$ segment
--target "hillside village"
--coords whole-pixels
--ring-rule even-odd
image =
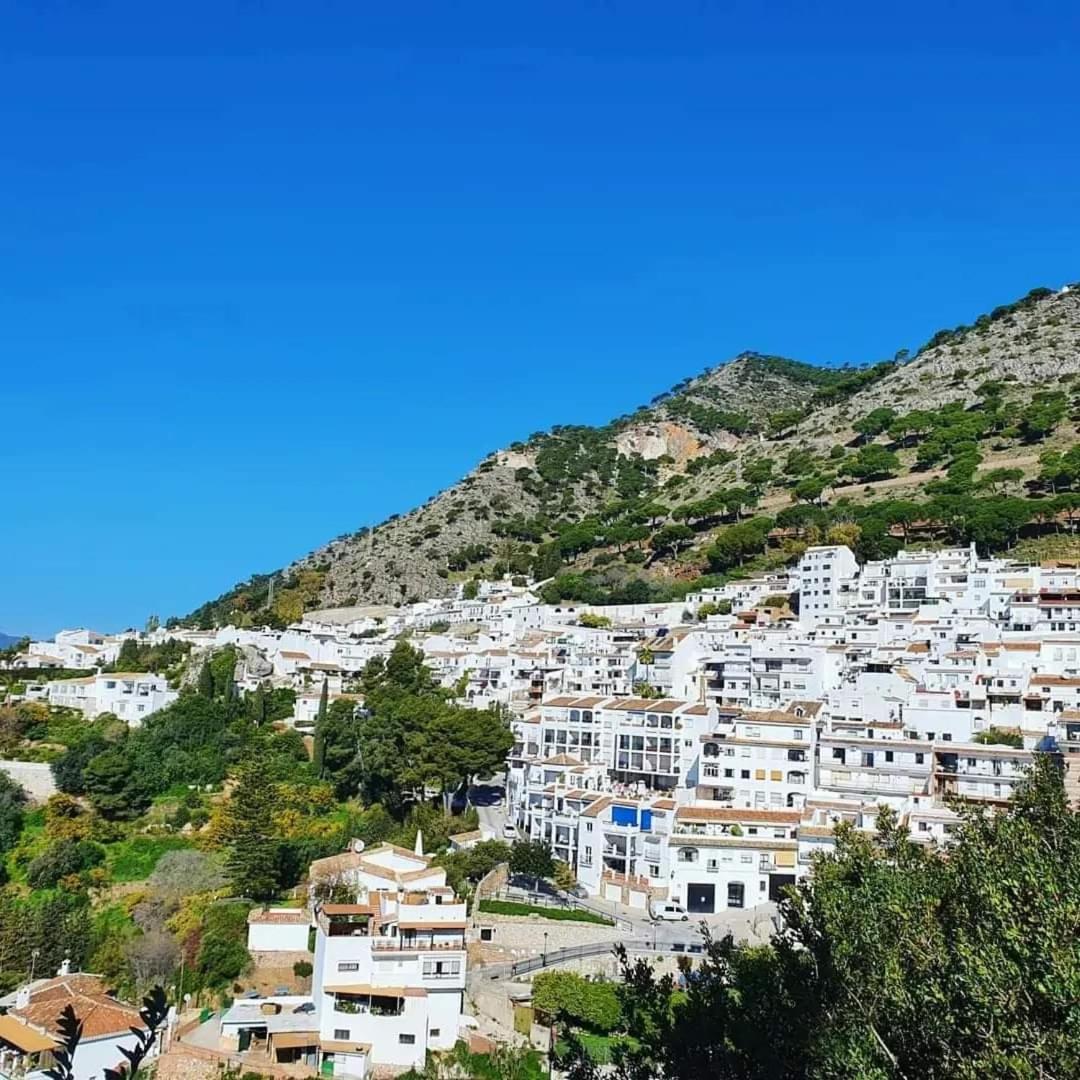
[[[316,613],[280,630],[226,627],[211,631],[161,628],[127,637],[73,630],[27,647],[9,660],[10,674],[39,672],[42,657],[66,660],[69,678],[27,680],[9,689],[9,697],[149,726],[185,692],[153,672],[108,672],[125,650],[183,643],[192,658],[228,655],[238,695],[290,691],[293,709],[275,725],[312,739],[333,706],[364,712],[364,670],[408,641],[453,700],[506,717],[513,737],[497,779],[506,800],[471,831],[449,837],[449,851],[505,840],[540,841],[569,872],[573,893],[614,919],[643,920],[667,909],[689,919],[720,917],[773,904],[835,844],[838,822],[872,836],[883,808],[889,808],[918,844],[948,846],[959,820],[958,801],[1002,808],[1040,754],[1063,763],[1069,796],[1080,795],[1080,566],[979,555],[975,547],[906,549],[889,559],[860,563],[846,545],[813,545],[789,568],[702,589],[675,603],[605,606],[543,603],[533,585],[485,581],[476,597],[439,598],[348,618]],[[267,1022],[267,1009],[236,1005],[222,1016],[216,1049],[258,1048],[259,1061],[334,1063],[335,1074],[366,1077],[373,1068],[422,1066],[425,1048],[447,1050],[477,1025],[464,996],[468,967],[500,958],[481,942],[514,941],[515,928],[462,903],[417,834],[413,849],[385,843],[312,862],[303,906],[253,910],[248,943],[256,954],[302,955],[315,928],[311,993],[267,997],[282,1022]],[[506,954],[516,960],[541,952],[535,938]],[[408,969],[382,960],[440,956]]]
[[[1080,289],[1038,290],[887,364],[824,370],[754,353],[690,380],[606,429],[558,428],[494,454],[456,487],[402,518],[331,544],[280,574],[259,575],[188,616],[114,634],[77,627],[0,651],[0,994],[0,1072],[6,1080],[44,1074],[61,1044],[49,1001],[84,1000],[104,1018],[100,1046],[84,1045],[73,1080],[95,1080],[140,1028],[166,1079],[234,1068],[269,1076],[425,1075],[482,1075],[504,1053],[537,1077],[554,1028],[590,1040],[598,1067],[630,1028],[611,981],[613,944],[650,961],[628,980],[670,976],[669,993],[686,993],[720,961],[723,936],[762,947],[785,918],[792,933],[806,885],[877,843],[911,861],[938,858],[1011,811],[1045,769],[1063,777],[1066,802],[1080,807],[1080,478]],[[178,1007],[159,1028],[122,1003],[165,983]]]

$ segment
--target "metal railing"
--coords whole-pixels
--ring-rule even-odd
[[[484,899],[504,900],[512,902],[523,903],[533,906],[567,910],[578,910],[602,917],[613,922],[616,928],[622,930],[633,930],[633,924],[600,905],[566,895],[532,891],[511,886],[505,886]]]
[[[596,943],[548,951],[537,957],[516,962],[510,965],[510,976],[515,977],[572,961],[613,953],[615,946],[611,943]],[[628,953],[687,954],[700,954],[704,952],[704,942],[700,940],[671,942],[641,939],[621,942]],[[497,980],[501,975],[495,974],[490,977]]]

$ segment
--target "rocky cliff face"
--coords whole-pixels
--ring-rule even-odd
[[[903,411],[936,408],[954,400],[971,407],[985,383],[999,380],[1019,402],[1080,372],[1080,287],[1060,291],[1036,290],[1021,301],[980,317],[973,325],[941,332],[913,358],[864,369],[827,369],[775,357],[745,354],[682,382],[656,398],[648,408],[599,428],[559,428],[491,455],[457,483],[409,513],[389,519],[373,530],[335,539],[273,577],[275,605],[286,592],[294,609],[403,601],[448,594],[462,578],[499,569],[526,569],[532,556],[565,525],[582,519],[621,499],[657,500],[670,509],[724,485],[742,483],[745,464],[764,455],[777,460],[799,448],[819,455],[854,439],[852,424],[878,406]],[[204,622],[251,615],[267,605],[270,576],[247,582],[195,613]]]

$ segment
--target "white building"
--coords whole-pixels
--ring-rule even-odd
[[[735,809],[697,804],[678,808],[669,841],[672,850],[669,898],[675,899],[691,914],[711,914],[729,908],[746,908],[779,898],[782,887],[793,884],[805,871],[798,864],[798,829],[801,816],[800,811]]]
[[[798,564],[797,577],[799,588],[800,621],[804,626],[811,627],[823,616],[846,607],[853,598],[853,591],[859,568],[854,554],[848,547],[841,545],[808,547]]]
[[[82,1022],[82,1037],[72,1063],[74,1080],[101,1080],[105,1069],[118,1069],[128,1064],[122,1050],[135,1048],[137,1042],[130,1028],[146,1029],[138,1010],[121,1002],[109,994],[100,975],[62,972],[54,978],[38,980],[0,999],[0,1006],[8,1010],[0,1018],[0,1076],[17,1077],[49,1068],[54,1061],[52,1052],[59,1034],[56,1021],[66,1006],[71,1005]],[[158,1041],[151,1049],[149,1058],[157,1056],[164,1031],[158,1031]]]
[[[100,673],[90,677],[52,681],[47,684],[47,697],[50,705],[80,710],[89,720],[103,713],[112,713],[132,726],[138,726],[147,717],[177,700],[179,693],[169,688],[167,680],[164,676],[152,673]]]

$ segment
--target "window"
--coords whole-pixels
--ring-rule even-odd
[[[741,770],[740,775],[741,779],[750,779],[750,770]]]
[[[481,942],[491,942],[493,939],[494,930],[490,927],[485,927],[480,929],[480,938]]]
[[[359,962],[339,962],[336,969],[340,972],[353,971],[359,971]]]
[[[924,753],[915,753],[915,763],[920,765],[924,763]]]
[[[406,1045],[414,1045],[416,1041],[416,1038],[415,1034],[409,1033],[400,1033],[398,1038],[399,1044]]]
[[[885,762],[890,763],[894,761],[894,755],[893,751],[885,751]]]
[[[430,1028],[429,1031],[429,1035],[434,1038],[440,1036],[441,1032],[440,1028]]]
[[[350,1029],[334,1029],[334,1039],[340,1041],[349,1041],[351,1034]]]

